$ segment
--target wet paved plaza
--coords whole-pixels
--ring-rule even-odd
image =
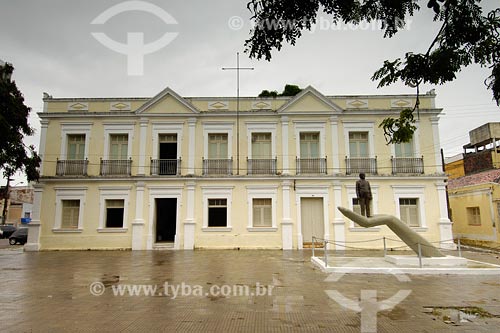
[[[310,261],[311,251],[215,251],[90,251],[23,253],[21,247],[0,249],[0,332],[65,332],[74,331],[125,332],[182,331],[189,332],[279,332],[296,331],[319,332],[361,332],[361,313],[348,309],[348,305],[331,298],[325,291],[332,289],[357,305],[363,291],[370,290],[378,302],[388,299],[402,290],[411,290],[410,294],[390,310],[379,311],[374,319],[378,332],[498,332],[500,328],[500,276],[411,276],[407,282],[391,275],[346,274],[335,281],[324,281],[329,276],[313,266]],[[446,314],[453,307],[478,308],[486,317],[477,316],[461,321]],[[499,264],[498,254],[463,252],[469,258]]]

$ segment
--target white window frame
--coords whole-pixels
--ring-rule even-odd
[[[296,143],[296,156],[300,158],[300,134],[303,133],[319,132],[319,158],[325,158],[326,156],[325,152],[326,140],[325,127],[326,129],[326,121],[322,122],[314,121],[293,121],[294,127],[294,131]]]
[[[278,230],[277,225],[277,194],[278,186],[264,186],[253,185],[251,186],[246,186],[247,190],[247,199],[248,215],[247,230],[250,232],[273,232]],[[253,227],[253,199],[271,199],[272,205],[271,209],[272,213],[272,225],[269,227]]]
[[[127,232],[128,228],[128,213],[130,193],[132,186],[118,186],[114,187],[108,186],[104,186],[99,188],[99,223],[97,231],[100,232],[114,233]],[[122,228],[106,228],[105,224],[106,212],[106,200],[124,200],[124,212]]]
[[[379,198],[378,194],[379,190],[379,186],[370,184],[372,194],[371,207],[371,214],[373,215],[378,214]],[[357,198],[356,189],[356,185],[345,185],[348,203],[347,202],[347,207],[351,210],[353,210],[353,199]],[[360,232],[374,232],[382,230],[379,226],[375,227],[366,228],[355,224],[352,220],[348,220],[349,224],[349,231]]]
[[[233,186],[201,186],[202,190],[203,204],[203,218],[202,231],[228,232],[232,231],[231,219],[232,215],[232,198]],[[208,202],[209,199],[226,199],[227,205],[226,214],[227,212],[227,223],[226,227],[209,227],[208,224],[208,209],[209,211]]]
[[[67,158],[68,135],[85,135],[85,140],[84,159],[88,158],[89,154],[88,152],[89,148],[90,140],[90,135],[93,123],[61,123],[61,132],[62,134],[61,141],[60,160],[66,160]]]
[[[371,121],[369,122],[344,121],[343,122],[344,139],[345,149],[345,155],[350,157],[349,140],[349,132],[368,132],[368,142],[369,158],[375,158],[375,148],[374,144],[375,140],[374,133],[374,122]]]
[[[203,125],[204,150],[203,158],[208,159],[208,152],[209,134],[227,134],[228,142],[228,146],[227,159],[231,159],[233,155],[232,145],[233,141],[233,132],[234,122],[204,122]]]
[[[132,123],[114,123],[112,124],[104,124],[104,159],[109,161],[110,157],[110,136],[114,134],[128,134],[127,159],[131,158],[132,154],[132,148],[134,140],[134,128],[136,126]]]
[[[426,217],[425,210],[425,185],[392,185],[394,195],[395,209],[395,216],[399,219],[401,219],[400,212],[400,203],[399,199],[412,198],[416,198],[418,205],[419,223],[419,227],[409,227],[414,230],[419,231],[427,231]]]
[[[164,134],[177,134],[177,159],[181,158],[183,131],[184,122],[170,122],[168,123],[152,123],[152,142],[153,146],[152,157],[154,159],[158,159],[159,153],[159,135]]]
[[[78,233],[83,231],[84,211],[86,196],[87,187],[55,187],[54,189],[56,193],[56,211],[54,225],[52,231],[57,232]],[[62,200],[80,200],[78,223],[78,227],[76,229],[72,228],[62,228],[62,213],[63,207]]]
[[[247,144],[248,158],[252,160],[252,137],[253,133],[271,133],[271,158],[275,158],[277,153],[276,154],[277,131],[277,122],[251,122],[246,122],[247,130]]]

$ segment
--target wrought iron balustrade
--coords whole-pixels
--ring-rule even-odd
[[[416,158],[400,157],[391,157],[392,167],[392,174],[423,174],[424,172],[423,157]]]
[[[346,175],[363,173],[370,174],[377,174],[377,157],[373,158],[363,157],[345,157],[346,165]]]
[[[273,159],[247,159],[247,175],[275,175],[277,172],[277,158]]]
[[[233,171],[233,158],[229,159],[203,159],[203,175],[232,175]]]
[[[296,171],[298,175],[305,174],[327,174],[327,161],[326,157],[324,158],[296,158]]]
[[[181,165],[181,158],[177,159],[151,159],[150,170],[150,175],[180,175]]]
[[[100,176],[130,176],[131,174],[132,159],[124,160],[105,160],[101,159],[100,164]]]
[[[82,160],[61,160],[57,159],[56,170],[56,176],[87,176],[88,159]]]

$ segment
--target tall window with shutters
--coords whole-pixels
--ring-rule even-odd
[[[368,144],[368,132],[349,132],[349,153],[351,158],[365,158],[369,157]]]
[[[252,159],[271,159],[272,150],[271,149],[271,133],[252,133]]]
[[[219,134],[209,134],[208,139],[209,140],[208,145],[208,159],[228,159],[228,135],[225,133],[221,133]]]
[[[409,158],[414,157],[414,153],[413,142],[411,141],[409,142],[399,143],[395,144],[395,157],[400,158]]]
[[[61,228],[66,229],[77,229],[79,225],[80,200],[61,200],[62,204],[62,213]]]
[[[110,159],[113,160],[126,160],[128,157],[128,134],[111,134],[110,137]]]
[[[420,227],[419,215],[418,198],[400,198],[399,200],[400,212],[400,216],[401,220],[411,227]]]
[[[272,198],[253,198],[253,227],[272,227]]]
[[[302,159],[319,158],[320,151],[319,146],[319,132],[300,132],[300,158]]]
[[[85,156],[85,134],[69,134],[67,138],[67,160],[84,160]]]

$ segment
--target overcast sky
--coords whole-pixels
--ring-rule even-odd
[[[311,85],[326,95],[384,94],[415,93],[414,89],[397,84],[381,89],[370,78],[386,59],[392,60],[403,56],[408,51],[425,52],[439,27],[432,22],[432,12],[426,8],[426,1],[420,1],[424,9],[407,23],[407,28],[390,39],[383,39],[383,32],[372,25],[365,24],[361,27],[339,26],[333,27],[326,16],[320,18],[313,32],[306,32],[295,46],[286,45],[280,52],[274,51],[272,62],[252,60],[244,53],[244,41],[249,37],[250,17],[245,0],[148,0],[170,15],[167,25],[159,16],[143,11],[127,11],[112,17],[104,24],[91,24],[104,10],[126,1],[26,0],[0,0],[0,59],[12,63],[15,67],[14,79],[33,111],[31,122],[38,133],[25,141],[38,145],[40,124],[36,113],[42,110],[42,96],[44,91],[56,97],[133,97],[154,96],[168,85],[182,96],[236,96],[236,80],[234,72],[222,71],[221,67],[236,66],[236,52],[241,52],[240,65],[254,67],[254,71],[241,71],[240,92],[241,96],[256,96],[264,89],[281,91],[286,83],[304,86]],[[460,73],[455,81],[442,86],[421,86],[422,94],[435,87],[437,95],[436,106],[445,109],[440,121],[441,144],[447,157],[462,152],[461,146],[469,142],[468,134],[470,130],[487,122],[500,121],[500,110],[492,100],[492,94],[483,84],[490,71],[477,66],[471,66]],[[143,75],[137,76],[128,75],[126,55],[120,54],[101,44],[91,33],[101,32],[120,43],[125,43],[129,32],[143,32],[146,44],[156,41],[166,33],[177,33],[176,37],[163,48],[144,57]],[[498,5],[498,0],[483,1],[483,8],[488,9]]]

